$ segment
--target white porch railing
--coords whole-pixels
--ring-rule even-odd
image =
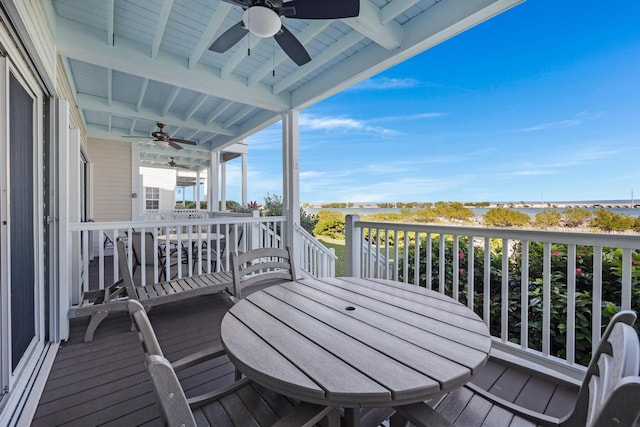
[[[161,221],[110,222],[94,222],[70,224],[69,228],[72,259],[60,267],[69,269],[71,304],[78,303],[81,293],[88,290],[103,289],[119,279],[119,270],[114,242],[117,236],[124,238],[127,242],[127,253],[130,270],[134,264],[132,238],[140,239],[138,246],[140,253],[136,254],[140,260],[150,259],[149,265],[138,267],[134,280],[139,283],[154,283],[161,277],[161,262],[157,256],[148,257],[146,251],[160,249],[171,255],[164,267],[164,277],[169,278],[175,277],[179,278],[226,269],[230,264],[231,252],[244,251],[259,247],[281,247],[282,240],[278,234],[287,220],[283,217],[260,217],[238,216],[231,217]],[[145,235],[150,235],[154,245],[145,245]],[[214,233],[219,238],[209,239]]]
[[[305,273],[315,277],[335,277],[335,262],[338,258],[335,254],[335,250],[327,248],[303,228],[296,224],[295,231],[300,240],[301,245],[297,255],[297,266]]]
[[[345,275],[392,279],[434,289],[464,303],[484,319],[494,337],[494,348],[516,355],[576,378],[582,375],[584,362],[600,339],[601,332],[615,310],[640,308],[640,237],[631,235],[597,234],[390,223],[360,221],[358,216],[347,215]]]

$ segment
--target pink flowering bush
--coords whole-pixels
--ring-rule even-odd
[[[576,246],[574,274],[569,276],[569,258],[567,245],[552,244],[549,261],[551,287],[550,291],[551,354],[565,358],[567,333],[568,282],[575,280],[575,333],[576,363],[587,364],[590,358],[592,336],[591,331],[593,307],[593,248],[589,246]],[[475,247],[472,259],[469,259],[467,237],[460,238],[457,251],[458,269],[453,271],[453,241],[445,238],[445,259],[440,261],[439,236],[432,239],[431,255],[433,262],[431,268],[431,283],[427,284],[426,248],[427,244],[425,239],[420,240],[419,274],[418,284],[436,289],[440,288],[440,262],[444,262],[444,272],[445,294],[453,295],[452,282],[457,274],[459,298],[463,305],[467,303],[467,283],[471,264],[473,264],[474,297],[474,310],[483,316],[485,268],[483,247]],[[528,282],[528,346],[533,349],[542,350],[543,289],[544,244],[532,241],[529,245]],[[620,310],[622,281],[622,249],[603,248],[602,261],[602,280],[601,325],[606,325],[612,316]],[[515,245],[508,260],[509,270],[509,302],[508,306],[509,342],[520,343],[521,308],[522,248],[520,243]],[[489,325],[493,335],[499,336],[501,324],[500,311],[502,280],[502,247],[492,248],[489,267]],[[640,253],[633,251],[631,260],[632,274],[632,309],[640,312]],[[411,242],[408,254],[408,282],[415,283],[415,242]],[[404,270],[400,267],[398,273],[399,279],[404,281]],[[403,266],[402,260],[398,266]]]

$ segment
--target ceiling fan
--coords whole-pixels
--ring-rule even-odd
[[[174,157],[171,157],[169,162],[167,162],[170,167],[181,168],[187,169],[191,169],[189,166],[176,163]]]
[[[243,19],[223,33],[209,48],[209,50],[221,53],[225,52],[238,42],[249,32],[259,37],[273,37],[286,54],[299,66],[303,65],[311,60],[309,54],[300,42],[282,23],[280,17],[303,19],[339,19],[359,16],[360,0],[294,0],[290,1],[276,0],[222,0],[228,3],[240,6],[244,9]]]
[[[183,144],[194,145],[198,144],[194,141],[176,138],[172,138],[171,135],[163,130],[166,125],[160,122],[156,123],[158,130],[151,133],[151,136],[155,139],[153,139],[148,142],[155,143],[159,143],[163,145],[168,145],[174,148],[180,150],[184,148],[177,143]],[[124,136],[130,138],[149,138],[146,136]]]

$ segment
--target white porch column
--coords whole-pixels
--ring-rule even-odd
[[[289,110],[283,116],[282,130],[283,134],[283,212],[287,220],[284,232],[284,244],[292,247],[294,254],[299,250],[300,246],[296,239],[295,226],[300,224],[299,180],[299,110]]]
[[[220,210],[219,205],[219,195],[218,191],[219,185],[219,152],[215,151],[210,152],[210,162],[208,174],[208,210],[212,212],[216,212]]]
[[[196,172],[195,198],[196,206],[196,211],[200,211],[200,172],[198,169]]]
[[[244,153],[241,156],[241,161],[242,179],[241,177],[242,183],[241,181],[242,187],[242,198],[241,202],[243,206],[246,206],[248,202],[247,197],[247,155],[248,154]]]
[[[221,179],[220,188],[220,210],[225,212],[226,208],[226,184],[227,178],[226,163],[223,159],[220,164],[220,181]]]

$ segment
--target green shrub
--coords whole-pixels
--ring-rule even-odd
[[[317,224],[319,219],[316,215],[313,215],[306,213],[302,207],[300,210],[300,223],[301,227],[305,229],[309,233],[313,235],[313,232]]]
[[[591,226],[608,232],[613,231],[623,231],[631,229],[634,224],[634,218],[630,216],[618,214],[604,209],[599,209],[593,213],[593,217],[590,223]]]
[[[421,209],[417,211],[413,212],[413,218],[415,222],[424,223],[433,222],[437,221],[438,216],[436,212],[431,208]]]
[[[485,225],[491,227],[520,227],[525,226],[532,220],[527,214],[517,211],[505,208],[492,208],[485,213],[483,217]]]
[[[267,194],[264,199],[264,203],[261,209],[261,216],[282,216],[284,213],[282,198],[282,196]],[[313,234],[313,231],[318,221],[317,216],[309,214],[300,206],[300,226],[305,229],[308,233]],[[252,211],[253,209],[248,210]]]
[[[592,216],[588,210],[580,208],[568,208],[563,211],[563,213],[565,220],[564,222],[566,226],[571,227],[577,227],[585,225]]]
[[[261,212],[262,216],[283,216],[283,206],[282,197],[277,195],[272,195],[268,193],[267,194],[264,199],[264,203],[262,207]]]
[[[318,220],[313,229],[313,234],[316,236],[326,236],[335,239],[339,239],[344,240],[345,224],[345,220],[344,216],[339,217],[329,216],[319,216]]]
[[[462,203],[458,202],[435,202],[434,210],[438,216],[448,219],[459,220],[463,220],[475,217],[474,216],[474,213],[469,209],[465,207]]]
[[[537,228],[548,228],[555,227],[560,225],[562,219],[562,215],[560,212],[553,210],[544,210],[536,214],[532,224]]]

